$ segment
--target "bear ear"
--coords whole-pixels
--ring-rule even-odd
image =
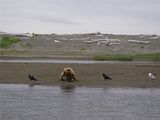
[[[67,69],[65,66],[64,70],[66,70],[71,69],[67,67]]]

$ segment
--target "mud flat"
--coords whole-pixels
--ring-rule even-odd
[[[34,84],[47,85],[53,85],[70,84],[59,81],[59,76],[62,71],[64,67],[72,67],[74,70],[76,74],[78,81],[77,83],[70,83],[79,86],[84,86],[105,87],[130,87],[145,88],[154,87],[159,88],[160,86],[160,66],[159,62],[118,62],[120,63],[115,62],[87,63],[74,63],[76,62],[71,63],[71,62],[67,63],[63,62],[59,63],[51,63],[29,62],[10,62],[4,61],[6,62],[0,62],[0,83],[7,83],[26,84],[30,84],[30,82],[28,79],[28,74],[32,74],[36,76],[38,80],[39,81]],[[152,72],[157,74],[155,80],[150,80],[148,77],[148,72]],[[102,75],[102,73],[105,73],[109,75],[112,79],[113,80],[103,80]]]

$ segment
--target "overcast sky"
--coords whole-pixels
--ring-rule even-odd
[[[77,33],[96,32],[100,32],[118,34],[160,34],[160,0],[0,0],[0,31],[10,32],[15,33],[33,32],[38,33],[57,33],[61,34],[66,33]]]

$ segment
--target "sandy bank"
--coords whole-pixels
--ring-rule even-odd
[[[160,76],[158,73],[160,73],[160,64],[156,63],[136,64],[110,64],[106,63],[100,64],[86,64],[58,63],[60,64],[52,63],[8,63],[2,62],[4,63],[0,63],[0,83],[17,83],[28,84],[30,83],[28,79],[28,73],[33,74],[40,80],[35,84],[48,85],[59,85],[63,83],[59,81],[59,76],[64,67],[72,67],[75,71],[77,77],[79,81],[78,83],[74,83],[75,85],[80,86],[111,87],[139,87],[143,88],[150,87],[160,87]],[[107,81],[103,80],[102,75],[101,75],[103,72],[109,75],[114,80],[111,80]],[[149,80],[148,75],[149,72],[157,73],[156,77],[156,80]]]

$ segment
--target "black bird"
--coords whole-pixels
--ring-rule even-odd
[[[37,80],[34,76],[29,74],[28,76],[31,81],[37,81]]]
[[[102,74],[102,75],[105,80],[108,79],[112,80],[110,77],[103,73]]]

